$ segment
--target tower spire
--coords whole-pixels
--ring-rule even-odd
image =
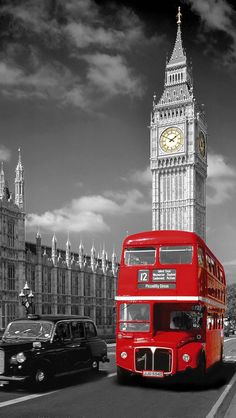
[[[178,8],[178,12],[176,16],[177,18],[177,23],[178,25],[181,24],[181,19],[182,15],[180,5]]]
[[[177,28],[177,32],[176,39],[173,51],[170,59],[167,65],[168,66],[175,66],[183,64],[186,64],[186,55],[182,44],[181,25],[182,21],[181,20],[182,14],[180,11],[180,7],[178,7],[178,12],[176,16],[177,18],[177,23],[178,27]]]
[[[21,159],[21,151],[19,147],[18,152],[18,161],[15,172],[16,172],[15,179],[15,204],[22,210],[24,210],[24,170]]]

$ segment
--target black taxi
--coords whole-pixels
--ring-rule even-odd
[[[2,337],[0,344],[0,385],[2,386],[11,382],[29,382],[35,385],[39,388],[45,387],[53,376],[60,376],[90,369],[99,370],[99,362],[109,362],[107,355],[107,344],[97,334],[97,330],[93,321],[88,317],[72,316],[32,315],[28,315],[27,318],[17,319],[9,323]]]

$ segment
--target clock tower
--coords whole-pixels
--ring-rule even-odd
[[[152,178],[152,230],[179,230],[194,231],[205,240],[206,228],[206,188],[207,166],[207,126],[203,106],[199,106],[194,98],[191,66],[187,59],[182,43],[181,30],[181,14],[179,6],[177,17],[177,36],[172,54],[166,65],[164,91],[158,102],[154,94],[153,109],[151,114],[150,133],[150,155]]]

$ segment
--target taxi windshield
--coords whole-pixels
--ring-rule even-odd
[[[31,321],[25,320],[27,321],[15,321],[9,324],[3,336],[2,340],[9,339],[27,339],[48,340],[51,336],[53,328],[53,323],[46,321]]]

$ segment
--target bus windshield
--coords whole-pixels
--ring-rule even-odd
[[[160,249],[160,263],[163,264],[191,264],[192,262],[193,248],[192,246],[161,246]]]
[[[150,305],[145,303],[129,304],[125,303],[120,305],[120,331],[149,331],[150,327]]]
[[[156,258],[156,250],[153,248],[131,248],[125,250],[125,263],[127,266],[140,265],[151,265],[155,264]]]

